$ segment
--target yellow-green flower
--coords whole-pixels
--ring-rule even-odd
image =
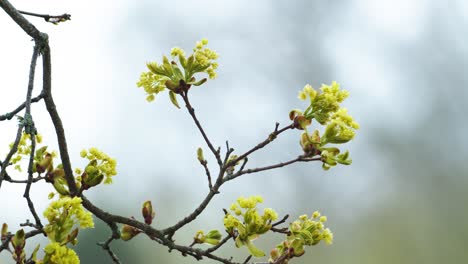
[[[52,242],[60,242],[58,243],[66,242],[67,236],[75,225],[79,225],[82,229],[89,228],[93,228],[94,224],[91,213],[86,211],[83,207],[81,198],[77,197],[64,197],[52,202],[44,212],[44,216],[49,222],[44,229]]]
[[[251,241],[270,230],[272,226],[272,222],[278,218],[278,214],[273,209],[269,208],[264,209],[263,215],[260,215],[256,207],[258,203],[262,203],[264,199],[260,196],[252,196],[247,198],[243,197],[239,197],[236,203],[230,206],[231,211],[234,212],[235,216],[229,213],[225,215],[224,221],[224,225],[228,233],[237,234],[235,241],[237,247],[246,246],[250,254],[256,257],[260,257],[266,255],[263,251],[255,247]]]
[[[104,183],[108,184],[112,182],[112,176],[118,175],[116,168],[117,164],[116,160],[112,158],[102,151],[92,146],[88,151],[84,150],[81,151],[80,155],[84,158],[88,159],[89,161],[88,165],[85,167],[86,177],[81,177],[84,181],[92,186],[99,184],[104,178]]]
[[[154,100],[156,95],[167,88],[169,91],[169,96],[172,103],[179,108],[176,95],[188,91],[193,86],[199,86],[206,82],[206,78],[197,80],[194,74],[201,73],[206,73],[210,79],[214,79],[217,75],[216,70],[218,66],[216,60],[219,56],[216,52],[206,47],[208,40],[204,39],[196,43],[193,53],[187,57],[184,50],[178,47],[171,48],[171,52],[172,60],[170,61],[168,57],[163,56],[162,63],[154,62],[147,63],[148,71],[142,73],[136,87],[143,87],[147,95],[146,99],[150,102]]]
[[[81,262],[80,261],[75,251],[74,251],[66,246],[62,245],[61,244],[56,242],[53,242],[49,244],[44,248],[45,255],[43,261],[39,261],[39,263],[48,264],[78,264]]]

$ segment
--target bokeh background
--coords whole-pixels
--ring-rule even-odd
[[[175,110],[165,94],[147,104],[143,91],[134,85],[148,60],[158,60],[175,45],[189,51],[197,40],[208,37],[211,47],[220,54],[218,78],[192,91],[192,102],[214,144],[224,146],[225,139],[240,153],[264,139],[277,123],[287,124],[289,109],[305,107],[295,96],[307,82],[316,87],[336,80],[352,94],[344,104],[361,125],[355,140],[345,147],[351,151],[354,164],[323,171],[319,163],[303,163],[272,171],[242,177],[225,186],[202,215],[190,226],[182,229],[176,236],[178,242],[188,244],[197,229],[222,229],[222,208],[228,207],[237,196],[264,195],[266,207],[273,207],[282,215],[290,213],[292,217],[318,210],[327,216],[335,238],[333,246],[321,245],[307,249],[307,254],[292,263],[466,263],[468,259],[468,194],[467,135],[468,5],[466,1],[385,0],[323,1],[314,0],[292,1],[203,0],[141,1],[119,0],[85,1],[11,1],[18,9],[49,14],[71,13],[73,20],[56,26],[35,18],[29,18],[41,31],[49,33],[53,64],[53,92],[67,132],[70,153],[75,167],[85,165],[78,155],[81,149],[96,146],[117,159],[119,175],[115,177],[114,184],[89,191],[88,196],[106,210],[123,215],[139,217],[142,201],[151,200],[157,211],[155,227],[163,228],[180,219],[195,208],[207,192],[206,177],[196,158],[196,148],[205,144],[185,110]],[[28,36],[1,10],[0,15],[0,114],[8,113],[24,100],[29,65],[33,44]],[[194,259],[181,257],[141,236],[128,243],[118,241],[111,244],[124,263],[196,263]],[[3,183],[0,193],[0,222],[6,222],[16,230],[19,223],[31,218],[22,195],[24,186]],[[266,165],[286,160],[299,154],[299,131],[291,131],[251,158],[250,166]],[[110,231],[97,219],[95,230],[81,232],[77,249],[83,263],[112,263],[96,242],[107,239]],[[57,149],[51,123],[42,102],[32,108],[38,129],[50,147]],[[0,154],[4,156],[14,137],[16,121],[0,122]],[[31,192],[39,211],[44,211],[51,188],[44,184],[34,184]],[[245,249],[235,249],[232,243],[219,253],[241,259],[248,255]],[[282,239],[278,236],[268,236],[255,242],[267,251]],[[0,263],[14,263],[6,253],[1,253]],[[39,238],[33,241],[46,245],[46,240]],[[35,91],[40,91],[40,76]]]

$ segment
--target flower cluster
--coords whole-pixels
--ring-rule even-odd
[[[171,53],[172,59],[171,61],[164,55],[162,64],[155,62],[150,62],[146,64],[149,71],[142,73],[136,87],[143,87],[147,95],[146,100],[150,102],[155,99],[155,95],[163,91],[167,88],[169,91],[170,100],[175,106],[179,108],[176,95],[188,91],[192,85],[199,86],[203,84],[207,79],[196,80],[194,76],[197,73],[207,73],[210,79],[216,78],[216,71],[218,64],[214,61],[219,57],[216,52],[206,47],[208,40],[204,39],[197,42],[192,54],[186,58],[185,51],[178,47],[172,48]]]
[[[253,196],[248,198],[241,197],[237,199],[237,203],[232,204],[230,208],[233,214],[229,213],[226,214],[224,220],[224,225],[228,233],[236,237],[235,240],[236,247],[246,246],[251,254],[256,257],[261,257],[265,255],[265,253],[253,245],[252,241],[270,230],[272,226],[271,223],[279,217],[273,209],[269,208],[264,209],[263,215],[260,215],[256,207],[258,203],[263,203],[263,198],[259,196]]]
[[[45,255],[43,260],[36,261],[35,263],[42,264],[79,264],[80,261],[75,251],[57,242],[53,242],[49,244],[44,248]]]
[[[22,171],[21,165],[20,162],[23,158],[29,156],[31,152],[31,134],[23,133],[20,139],[17,149],[17,151],[10,161],[14,166],[15,164],[14,169],[20,172]],[[37,143],[42,143],[42,137],[40,134],[36,134],[35,137]],[[14,143],[10,143],[9,147],[12,148]]]
[[[310,218],[306,215],[299,216],[299,219],[290,224],[289,229],[289,234],[287,239],[273,249],[270,254],[270,262],[274,262],[281,258],[284,262],[280,263],[287,263],[288,260],[294,257],[302,256],[305,252],[304,247],[317,245],[322,240],[329,245],[333,243],[333,235],[330,229],[324,227],[324,223],[328,220],[326,216],[321,216],[319,212],[315,211]]]
[[[341,90],[338,83],[332,81],[332,85],[322,85],[320,93],[307,84],[299,93],[298,98],[302,100],[309,100],[309,106],[303,111],[296,109],[292,110],[289,115],[290,119],[293,120],[296,128],[304,130],[301,136],[300,144],[306,156],[313,157],[311,156],[320,155],[323,163],[323,168],[326,170],[338,163],[346,165],[352,164],[347,151],[340,154],[340,150],[335,147],[324,147],[328,144],[342,144],[348,142],[354,138],[355,134],[355,130],[359,128],[359,124],[348,114],[346,108],[341,108],[340,105],[348,96],[349,92],[345,90]],[[311,125],[314,118],[320,124],[326,126],[325,131],[321,137],[320,132],[316,129],[310,133],[307,128]]]
[[[115,176],[117,174],[116,167],[117,165],[116,160],[110,157],[105,153],[93,147],[88,150],[88,151],[83,149],[80,153],[80,156],[89,160],[89,162],[85,168],[83,172],[79,169],[75,170],[76,174],[82,174],[76,178],[80,182],[82,189],[87,189],[91,187],[95,186],[99,184],[104,180],[104,184],[108,184],[112,183],[112,176]]]
[[[49,223],[45,226],[44,230],[45,230],[49,239],[53,242],[65,243],[70,242],[74,241],[69,239],[77,235],[70,236],[73,227],[77,225],[81,228],[93,228],[94,225],[91,213],[86,211],[83,207],[81,198],[77,197],[64,197],[52,202],[44,212],[44,217],[47,218]]]
[[[63,197],[50,203],[49,207],[44,212],[44,217],[50,222],[43,228],[51,242],[44,248],[45,255],[43,260],[35,262],[44,264],[53,263],[51,264],[67,263],[71,264],[80,263],[79,259],[75,252],[66,246],[69,242],[74,245],[77,243],[78,229],[94,228],[94,224],[91,213],[86,211],[83,207],[81,198],[77,197]]]

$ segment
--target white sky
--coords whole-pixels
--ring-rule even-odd
[[[71,13],[72,20],[57,26],[47,24],[39,19],[30,19],[41,31],[49,33],[53,62],[53,90],[56,103],[65,125],[70,152],[75,166],[82,165],[77,157],[81,148],[95,146],[118,158],[120,174],[112,186],[103,186],[99,193],[91,191],[90,196],[102,200],[112,196],[115,201],[110,210],[132,209],[156,190],[167,188],[178,190],[183,185],[183,191],[199,200],[204,192],[188,186],[202,182],[198,175],[186,175],[188,171],[199,170],[195,157],[195,148],[202,145],[202,141],[188,117],[172,107],[164,94],[152,104],[145,103],[143,92],[135,87],[135,83],[147,60],[157,59],[172,46],[181,46],[188,50],[195,41],[202,37],[210,38],[210,46],[221,53],[220,78],[203,88],[208,95],[193,93],[194,100],[199,102],[200,114],[205,117],[209,134],[217,144],[224,146],[225,137],[238,143],[245,141],[238,150],[243,150],[268,134],[275,121],[287,122],[283,115],[286,99],[278,95],[282,88],[277,85],[286,72],[271,77],[245,60],[265,60],[265,66],[275,62],[275,55],[260,57],[264,52],[276,49],[288,55],[288,40],[273,42],[264,32],[274,32],[275,17],[271,17],[269,1],[163,1],[156,3],[149,1],[109,0],[93,1],[26,0],[15,3],[18,9],[51,14]],[[383,1],[357,0],[346,2],[331,15],[335,23],[320,40],[333,74],[352,94],[348,107],[353,115],[360,117],[363,137],[369,132],[364,127],[378,124],[380,119],[374,113],[377,108],[387,115],[387,120],[409,126],[406,116],[418,117],[417,110],[409,114],[402,109],[412,102],[399,99],[410,94],[404,88],[407,81],[390,55],[394,49],[408,45],[421,37],[433,12],[434,2],[422,0],[407,1],[403,0]],[[0,115],[10,111],[22,102],[27,84],[27,77],[32,45],[28,38],[4,13],[0,12],[0,28],[3,37],[0,41]],[[319,178],[321,183],[338,188],[341,206],[351,203],[369,188],[369,175],[359,174],[361,166],[357,160],[357,166],[352,168],[353,177]],[[23,186],[3,184],[0,193],[0,200],[10,200],[0,208],[0,222],[18,223],[29,217],[22,194]],[[42,103],[33,105],[33,113],[39,131],[47,142],[53,142],[55,138]],[[1,156],[12,139],[15,122],[0,122],[0,136]],[[33,185],[33,194],[40,212],[46,203],[45,197],[51,189],[43,185],[38,189]],[[253,179],[241,180],[233,186],[245,188],[248,194],[269,192],[259,187],[252,187]],[[452,2],[455,7],[466,24],[467,6],[464,1]],[[237,195],[234,187],[226,189],[227,198],[214,203],[219,207]],[[362,154],[367,146],[362,139],[351,146]],[[368,174],[379,170],[382,164],[377,161],[368,166]],[[190,35],[191,42],[179,43],[179,34]],[[335,176],[348,174],[349,169],[336,169]],[[363,199],[361,207],[372,206],[372,200]],[[301,87],[290,88],[292,100]],[[147,7],[155,11],[149,18],[143,11]],[[259,133],[245,128],[238,122],[244,122],[246,128],[258,127]],[[177,19],[188,19],[189,24],[177,23]],[[194,204],[185,204],[181,211],[192,208]],[[262,47],[249,47],[250,43],[261,43]],[[155,26],[154,33],[150,32],[145,25]],[[116,191],[133,194],[116,196]],[[301,58],[289,58],[285,65]],[[38,81],[35,92],[41,89]],[[278,172],[273,179],[281,179]],[[241,37],[233,32],[244,32]],[[154,34],[143,38],[141,34]],[[282,199],[272,197],[277,203]],[[174,21],[167,18],[174,15]],[[180,25],[187,27],[177,30]]]

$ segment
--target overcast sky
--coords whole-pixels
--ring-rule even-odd
[[[354,164],[348,167],[333,168],[329,173],[320,169],[320,164],[301,164],[286,169],[244,177],[223,188],[222,195],[213,201],[210,212],[200,218],[215,224],[219,208],[226,207],[239,195],[262,194],[269,206],[279,208],[282,213],[319,209],[339,219],[336,228],[344,230],[357,214],[365,213],[400,194],[400,185],[394,183],[397,161],[386,154],[384,131],[391,139],[415,136],[422,125],[434,115],[438,100],[445,100],[443,89],[453,93],[442,111],[459,121],[449,136],[454,141],[440,144],[421,137],[421,144],[446,152],[456,149],[459,159],[466,154],[466,115],[453,105],[463,105],[467,83],[466,73],[468,49],[466,47],[468,6],[465,1],[219,1],[219,0],[175,1],[56,1],[56,0],[12,2],[18,9],[45,14],[71,13],[72,20],[56,26],[37,18],[29,18],[42,32],[48,33],[52,50],[53,73],[53,93],[67,133],[69,148],[74,168],[85,164],[78,158],[81,149],[96,146],[117,159],[119,174],[114,179],[114,185],[101,187],[87,194],[109,210],[121,214],[137,214],[142,200],[153,200],[153,204],[177,204],[173,210],[160,216],[161,227],[191,212],[207,191],[204,175],[195,156],[197,146],[205,146],[186,111],[173,108],[165,94],[157,97],[153,103],[146,103],[144,92],[135,85],[146,61],[159,60],[177,45],[189,52],[196,41],[207,37],[209,46],[220,54],[218,78],[192,90],[192,102],[208,134],[216,145],[224,146],[225,139],[240,153],[262,140],[272,131],[274,123],[288,124],[287,115],[290,109],[305,107],[295,96],[307,82],[316,87],[336,80],[352,94],[345,105],[361,125],[355,141],[344,148],[350,150]],[[0,115],[10,111],[24,100],[33,41],[5,13],[0,12]],[[12,202],[1,204],[0,222],[11,223],[10,226],[30,218],[22,194],[24,186],[4,183],[0,191],[0,200]],[[299,131],[292,132],[252,158],[251,165],[265,165],[287,160],[299,154]],[[34,105],[32,111],[39,132],[44,135],[45,143],[56,149],[55,135],[42,102]],[[6,155],[8,144],[13,141],[15,121],[0,123],[0,155]],[[32,192],[40,212],[47,206],[47,195],[52,189],[43,183],[33,186]],[[40,93],[40,66],[34,94]],[[437,128],[449,126],[446,122],[435,125]],[[411,160],[411,152],[402,155]]]

